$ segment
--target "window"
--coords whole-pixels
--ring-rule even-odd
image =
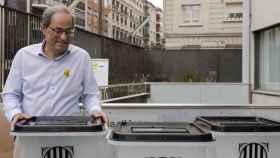
[[[81,2],[79,2],[76,8],[83,10],[85,10],[85,3]]]
[[[115,38],[115,26],[113,26],[112,37]]]
[[[120,39],[123,39],[123,32],[121,30],[120,35]]]
[[[121,13],[123,13],[124,9],[123,10],[124,7],[122,3],[121,6]]]
[[[280,92],[280,68],[279,70],[280,64],[280,25],[275,27],[260,31],[256,33],[256,48],[257,52],[256,57],[256,61],[257,65],[256,70],[256,82],[257,80],[256,88],[258,89],[272,91],[276,91]]]
[[[128,13],[128,9],[129,8],[125,7],[125,15],[129,14]]]
[[[80,2],[74,10],[75,18],[75,26],[77,26],[81,28],[85,28],[85,23],[86,25],[85,20],[85,13],[86,15],[85,10],[85,4]]]
[[[116,39],[119,39],[119,31],[117,29],[116,34]]]
[[[91,7],[88,7],[88,15],[93,15],[93,12]]]
[[[132,10],[131,8],[129,15],[130,17],[134,16],[132,14]]]
[[[200,22],[201,11],[199,10],[201,10],[201,6],[199,4],[197,5],[185,5],[181,6],[183,7],[183,23],[190,24],[199,24]]]

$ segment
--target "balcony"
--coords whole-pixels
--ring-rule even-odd
[[[243,2],[243,0],[224,0],[225,4],[231,5],[232,4],[242,4]]]
[[[39,9],[45,10],[44,9],[50,6],[65,4],[66,4],[66,5],[71,3],[73,1],[71,0],[33,0],[32,7]]]
[[[81,9],[77,8],[76,7],[74,11],[75,13],[75,26],[77,26],[77,27],[85,29],[86,25],[85,20],[85,11]]]
[[[76,17],[84,20],[85,18],[85,11],[81,9],[77,8],[75,8],[75,15]]]
[[[229,13],[229,14],[225,16],[224,21],[225,22],[242,22],[243,20],[243,13]]]

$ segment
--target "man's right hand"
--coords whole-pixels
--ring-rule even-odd
[[[13,131],[16,123],[21,120],[26,120],[31,118],[32,117],[28,115],[23,113],[19,113],[15,115],[14,115],[12,119],[11,126],[11,131]]]

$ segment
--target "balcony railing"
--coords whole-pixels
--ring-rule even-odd
[[[75,8],[75,15],[76,17],[84,20],[85,18],[85,11],[81,9]]]
[[[242,22],[243,18],[243,13],[229,13],[229,14],[225,16],[224,22]]]
[[[108,102],[118,100],[135,97],[140,96],[148,95],[150,91],[149,84],[145,83],[132,83],[128,84],[117,84],[113,85],[105,86],[100,87],[101,96],[101,100],[104,102]]]
[[[68,5],[74,0],[33,0],[32,4],[32,8],[33,7],[44,9],[50,6],[60,5],[63,4]]]
[[[103,86],[99,87],[101,95],[101,101],[104,103],[113,102],[115,101],[122,100],[139,97],[144,96],[149,96],[150,94],[150,84],[146,83],[130,83],[128,84],[118,84],[106,86]],[[81,102],[79,105],[81,115],[85,115],[85,108],[83,104]],[[2,99],[0,96],[0,103],[2,103]],[[0,94],[1,95],[2,95],[1,91]]]
[[[224,0],[225,4],[242,4],[243,2],[243,0]]]

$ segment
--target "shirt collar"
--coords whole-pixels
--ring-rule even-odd
[[[38,53],[37,51],[37,55],[48,58],[44,52],[44,50],[43,52],[46,41],[44,40],[41,44],[40,42]],[[70,44],[67,49],[68,50],[64,50],[66,51],[61,55],[60,56],[55,58],[54,60],[57,61],[61,59],[67,55],[71,53],[70,46]]]

